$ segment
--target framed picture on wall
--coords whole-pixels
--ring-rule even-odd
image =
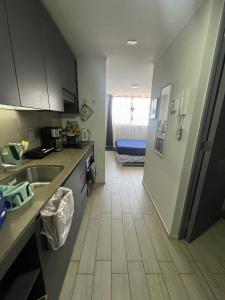
[[[157,119],[158,115],[159,105],[159,98],[156,98],[151,101],[150,112],[150,119],[152,120]]]

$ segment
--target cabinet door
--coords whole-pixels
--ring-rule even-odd
[[[41,18],[42,28],[42,33],[44,48],[45,59],[47,79],[49,98],[50,110],[59,111],[64,111],[63,102],[63,83],[62,68],[61,66],[64,59],[63,54],[61,47],[62,43],[64,42],[55,24],[47,12],[43,10]]]
[[[40,2],[35,0],[22,0],[18,1],[12,0],[5,0],[7,14],[14,58],[15,60],[15,64],[21,101],[21,106],[43,109],[49,109],[48,95],[47,91],[46,76],[44,61],[43,49],[40,26]]]
[[[20,106],[20,102],[17,83],[16,79],[16,75],[14,65],[12,52],[8,27],[5,9],[4,0],[0,0],[0,57],[0,104],[4,104],[16,106]]]
[[[62,45],[61,43],[61,49],[63,57],[61,68],[62,72],[63,87],[67,90],[74,94],[75,94],[76,89],[75,80],[75,60],[73,54],[70,49],[63,37]]]
[[[72,113],[79,114],[79,103],[78,86],[78,81],[77,70],[77,66],[76,59],[74,59],[75,77],[75,92],[73,94],[73,98],[72,96],[71,101],[66,101],[68,100],[64,98],[64,112],[67,113]]]
[[[43,275],[46,291],[48,296],[48,300],[54,300],[58,299],[60,292],[66,273],[72,254],[75,243],[81,220],[77,216],[76,212],[75,212],[67,238],[65,243],[59,250],[55,251],[51,250],[49,247],[46,237],[41,234],[42,228],[42,223],[41,218],[37,219],[36,224],[36,239],[38,247],[41,263]]]

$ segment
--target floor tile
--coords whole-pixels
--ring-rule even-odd
[[[149,288],[151,299],[152,300],[168,300],[170,299],[168,291],[163,277],[161,274],[148,274],[147,277]]]
[[[154,247],[159,261],[172,261],[172,257],[170,253],[163,234],[162,231],[154,217],[150,215],[145,215],[145,219],[150,235]]]
[[[121,220],[112,220],[112,272],[115,273],[127,273],[127,262],[125,244],[124,235],[123,224]]]
[[[143,262],[128,262],[129,278],[130,283],[131,295],[132,300],[149,300],[150,298],[149,290],[148,287],[147,280],[142,263]]]
[[[111,261],[96,261],[95,273],[94,278],[93,291],[92,300],[111,300]]]
[[[128,274],[112,274],[112,300],[131,300],[130,291],[129,283]]]
[[[168,291],[172,300],[180,300],[180,299],[184,300],[189,299],[189,297],[186,290],[185,291],[184,285],[174,263],[172,262],[160,262],[160,266],[162,270],[163,275],[165,280]]]
[[[82,274],[78,274],[76,280],[74,289],[73,294],[72,300],[91,300],[92,296],[93,277],[95,277],[92,275]],[[62,299],[65,300],[69,300],[66,298]]]
[[[197,276],[193,274],[181,274],[181,277],[185,287],[189,295],[190,299],[197,300],[205,300],[209,298],[198,280]]]
[[[76,241],[71,260],[75,261],[79,261],[81,257],[86,232],[89,220],[89,214],[84,214],[79,231]]]
[[[83,249],[79,266],[78,273],[88,274],[92,274],[94,271],[96,255],[98,238],[99,226],[99,221],[97,220],[90,220],[88,225],[85,239]]]
[[[127,260],[130,261],[140,261],[142,260],[140,250],[136,232],[132,215],[124,214],[123,217],[124,233],[125,237],[125,241],[127,256]]]
[[[141,252],[145,271],[147,273],[161,273],[161,272],[155,251],[150,238],[146,224],[144,220],[135,220],[135,224]]]
[[[77,274],[78,266],[78,262],[70,262],[64,281],[62,289],[60,295],[59,300],[65,300],[63,299],[71,300],[72,298],[73,291]]]
[[[111,222],[111,214],[102,214],[101,216],[99,232],[98,243],[97,251],[97,255],[96,259],[99,260],[111,260],[111,233],[112,229]]]

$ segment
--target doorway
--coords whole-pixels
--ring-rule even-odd
[[[219,34],[208,91],[206,102],[200,129],[194,160],[187,193],[186,200],[179,233],[179,239],[185,239],[189,242],[195,239],[223,216],[223,208],[225,197],[225,12],[224,10]]]

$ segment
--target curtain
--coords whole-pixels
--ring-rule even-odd
[[[112,114],[113,134],[113,138],[114,144],[117,139],[140,139],[145,140],[147,137],[147,132],[149,115],[150,105],[150,98],[130,97],[113,97],[112,102]]]
[[[106,142],[106,150],[110,150],[113,149],[113,136],[112,119],[112,97],[113,96],[109,95],[108,105],[108,109],[107,124]]]

